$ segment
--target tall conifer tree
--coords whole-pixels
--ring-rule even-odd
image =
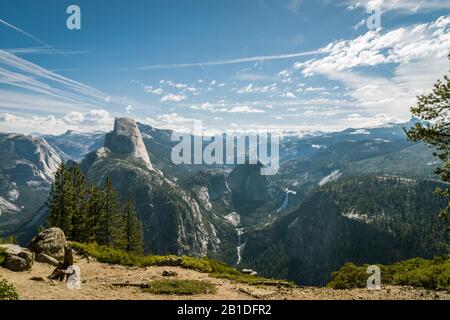
[[[116,242],[116,246],[126,251],[139,254],[143,252],[143,236],[141,224],[140,224],[133,206],[131,200],[128,200],[125,205],[122,212],[120,221],[119,226],[119,235]]]

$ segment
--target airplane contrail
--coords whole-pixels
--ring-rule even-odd
[[[10,28],[26,36],[31,39],[48,48],[55,52],[56,52],[68,57],[69,56],[65,53],[57,49],[46,43],[29,33],[11,24],[4,20],[0,19],[0,23],[5,25]]]
[[[135,68],[138,70],[161,69],[173,69],[178,68],[199,67],[219,65],[236,64],[240,63],[261,61],[270,60],[274,60],[294,58],[303,56],[314,55],[319,54],[324,52],[320,50],[315,50],[313,51],[309,51],[296,53],[276,55],[260,56],[248,57],[240,58],[225,60],[212,61],[192,63],[176,64],[152,65],[141,67]]]

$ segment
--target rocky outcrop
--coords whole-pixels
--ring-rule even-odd
[[[209,196],[211,200],[216,200],[223,199],[229,195],[230,191],[229,187],[227,183],[225,174],[211,174],[209,179],[208,182],[208,188]]]
[[[56,267],[60,264],[60,261],[48,255],[43,253],[36,254],[35,261],[47,264],[52,265]]]
[[[256,164],[247,164],[237,165],[227,178],[227,183],[232,193],[233,205],[236,210],[240,213],[245,213],[253,211],[257,207],[271,200],[271,196],[267,177],[261,174],[261,169],[263,165],[259,162]]]
[[[5,245],[0,245],[0,249],[3,253],[4,259],[2,266],[13,271],[24,271],[28,270],[32,267],[35,257],[34,253],[27,249],[23,248],[18,245],[10,244],[3,244]]]
[[[67,244],[66,238],[63,231],[58,228],[49,228],[40,233],[30,242],[28,246],[30,250],[36,254],[36,260],[44,263],[55,262],[51,259],[48,259],[48,257],[55,259],[62,262],[64,259],[64,249]]]
[[[25,178],[35,178],[29,180],[36,180],[34,179],[45,180],[51,182],[58,167],[61,162],[60,158],[53,148],[43,139],[37,137],[18,134],[2,134],[0,137],[0,143],[3,155],[7,154],[10,161],[10,166],[8,166],[11,174],[16,174],[20,177]],[[24,170],[32,175],[32,177],[23,177]],[[6,160],[4,164],[9,163]]]
[[[53,148],[49,146],[47,142],[41,138],[19,134],[0,134],[0,200],[0,215],[22,213],[22,212],[29,213],[36,211],[42,203],[41,202],[42,195],[46,198],[46,192],[49,188],[57,169],[61,162],[60,158]]]
[[[105,138],[105,147],[112,152],[118,155],[128,156],[142,161],[149,169],[154,170],[140,132],[135,121],[128,118],[116,118],[113,131],[107,134]]]
[[[12,133],[8,134],[0,133],[0,237],[7,238],[13,234],[20,243],[27,243],[33,236],[39,224],[35,220],[36,212],[44,205],[49,193],[51,184],[55,173],[61,163],[61,159],[54,149],[43,139],[38,137]],[[32,224],[29,228],[24,225]]]

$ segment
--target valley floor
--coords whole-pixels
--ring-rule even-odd
[[[337,290],[325,288],[307,287],[293,288],[257,287],[221,279],[212,278],[207,274],[176,267],[158,267],[136,268],[104,264],[96,262],[90,259],[83,258],[76,256],[75,261],[80,268],[82,281],[81,290],[71,290],[67,288],[66,284],[46,279],[52,272],[54,267],[41,263],[35,262],[31,270],[24,272],[12,272],[0,266],[0,277],[5,279],[14,285],[21,300],[52,300],[56,299],[69,300],[120,300],[125,299],[132,300],[205,299],[203,300],[228,299],[245,300],[243,299],[314,300],[320,299],[335,300],[343,299],[350,300],[373,299],[441,299],[450,300],[450,293],[443,291],[436,291],[406,287],[385,287],[377,291],[370,291],[365,289],[343,290]],[[141,288],[132,285],[146,283],[153,280],[165,278],[161,275],[164,270],[177,272],[177,276],[171,278],[209,281],[218,289],[215,294],[189,296],[175,296],[159,295],[143,292]]]

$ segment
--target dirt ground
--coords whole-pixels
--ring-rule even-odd
[[[348,300],[375,299],[391,300],[398,299],[441,299],[450,300],[450,293],[443,291],[437,291],[404,287],[388,286],[378,290],[357,289],[349,290],[335,290],[326,288],[302,287],[292,289],[269,287],[257,287],[233,282],[228,280],[212,278],[207,274],[176,267],[158,267],[136,268],[104,264],[96,262],[90,259],[75,257],[75,263],[80,267],[82,280],[81,289],[68,289],[65,283],[47,279],[54,269],[52,266],[36,262],[30,271],[22,272],[12,272],[0,266],[0,276],[14,285],[21,300],[53,300],[57,299],[66,300],[134,300],[203,299],[207,300],[222,299],[226,300],[230,299],[243,300],[249,299],[306,300],[337,300],[341,299]],[[156,279],[167,278],[162,276],[163,270],[174,271],[178,274],[172,278],[182,279],[203,280],[209,281],[216,286],[217,290],[215,294],[189,296],[178,296],[156,295],[144,292],[134,284],[146,283]]]

